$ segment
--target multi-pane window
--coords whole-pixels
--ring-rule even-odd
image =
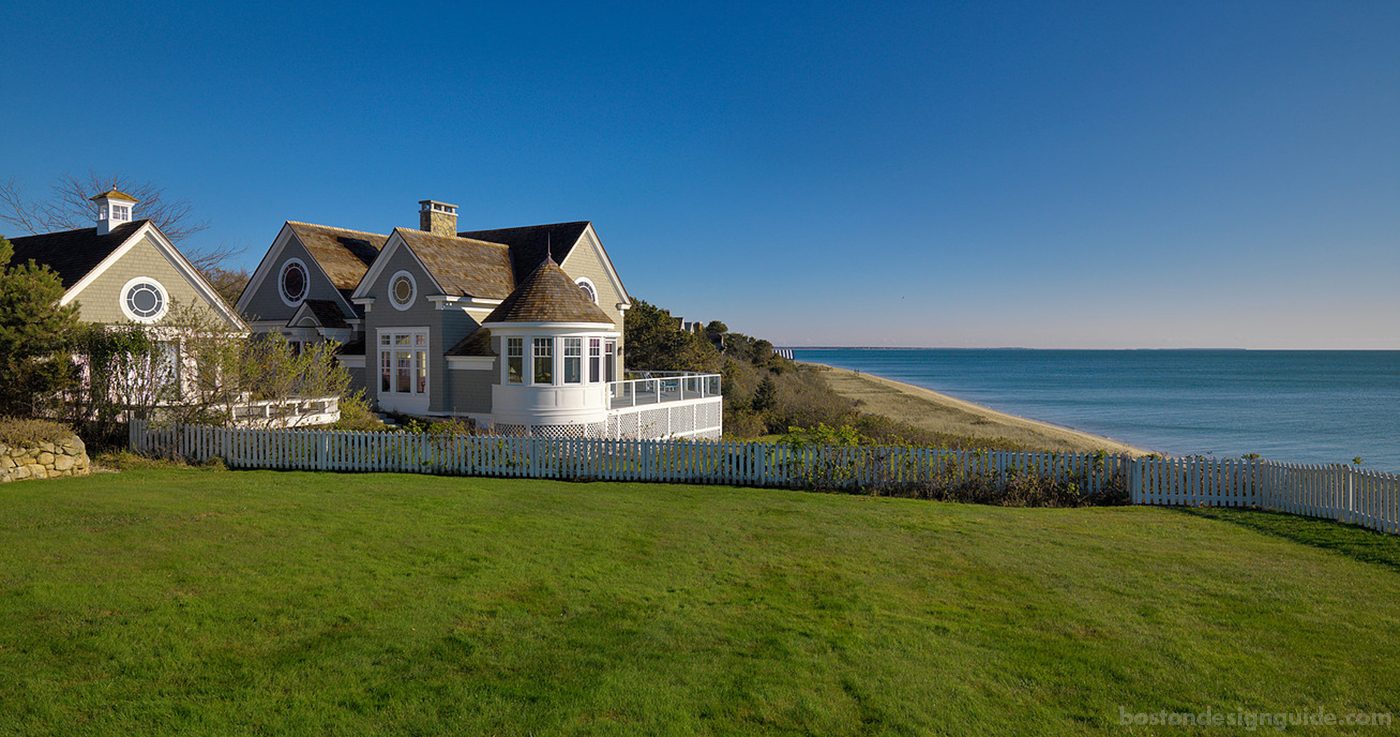
[[[589,338],[589,383],[597,383],[600,379],[601,349],[601,340],[597,338]]]
[[[582,383],[582,338],[564,338],[564,348],[563,352],[564,364],[564,383],[569,384]]]
[[[131,286],[125,295],[126,305],[129,312],[141,320],[147,320],[155,318],[164,312],[165,304],[165,296],[163,290],[152,281],[142,281]]]
[[[402,332],[382,332],[379,337],[381,393],[392,393],[422,395],[428,394],[427,367],[427,331],[406,331]]]
[[[615,355],[615,341],[605,341],[605,357],[606,381],[611,382],[616,381],[615,372],[616,374]]]
[[[507,338],[507,377],[508,383],[517,384],[523,383],[524,369],[524,361],[523,338]]]
[[[533,338],[533,384],[553,384],[553,358],[554,338]]]

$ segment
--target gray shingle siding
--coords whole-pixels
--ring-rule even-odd
[[[330,300],[340,304],[341,296],[335,286],[329,281],[293,234],[262,282],[254,286],[256,290],[252,295],[243,310],[242,315],[247,321],[264,320],[279,320],[283,322],[290,320],[298,308],[287,306],[280,297],[278,283],[283,265],[291,258],[297,258],[307,265],[309,284],[307,298]],[[342,313],[345,306],[341,305]],[[355,317],[351,314],[345,317]]]

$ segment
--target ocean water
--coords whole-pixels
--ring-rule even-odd
[[[1165,454],[1233,457],[1254,452],[1273,460],[1306,463],[1347,463],[1360,456],[1365,467],[1400,473],[1400,351],[1103,350],[797,348],[795,359],[852,369],[919,386],[1019,416],[1085,431]]]

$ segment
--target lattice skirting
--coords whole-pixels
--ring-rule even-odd
[[[603,422],[596,423],[526,425],[509,423],[496,423],[493,427],[494,432],[499,435],[524,437],[525,436],[552,439],[577,439],[606,437],[607,423]]]
[[[663,406],[633,411],[611,414],[607,420],[606,437],[629,439],[659,439],[669,437],[716,438],[721,437],[722,405],[718,401],[710,403]]]

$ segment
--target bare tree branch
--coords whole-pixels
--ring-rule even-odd
[[[31,210],[25,203],[19,186],[15,179],[11,179],[0,187],[0,215],[0,219],[20,229],[29,235],[38,233]]]
[[[57,178],[52,187],[52,196],[46,201],[30,201],[25,199],[19,186],[13,178],[0,186],[0,220],[30,234],[36,234],[93,227],[98,215],[98,205],[89,199],[93,196],[114,188],[139,200],[135,213],[139,218],[152,220],[174,244],[209,228],[208,221],[193,221],[192,208],[187,199],[169,200],[164,198],[164,189],[150,182],[138,182],[123,174],[103,175],[90,171],[84,179],[66,173]],[[186,254],[195,268],[208,277],[230,259],[244,253],[245,249],[224,243],[216,247]]]
[[[139,202],[136,212],[142,218],[151,219],[172,242],[179,242],[210,227],[207,221],[194,221],[191,216],[192,208],[187,199],[167,200],[163,198],[164,189],[150,182],[138,182],[123,174],[105,175],[89,172],[85,179],[64,173],[52,184],[52,197],[43,201],[26,201],[14,180],[0,187],[0,219],[30,233],[51,232],[91,227],[97,220],[98,206],[89,198],[110,189],[117,189],[136,198]]]

